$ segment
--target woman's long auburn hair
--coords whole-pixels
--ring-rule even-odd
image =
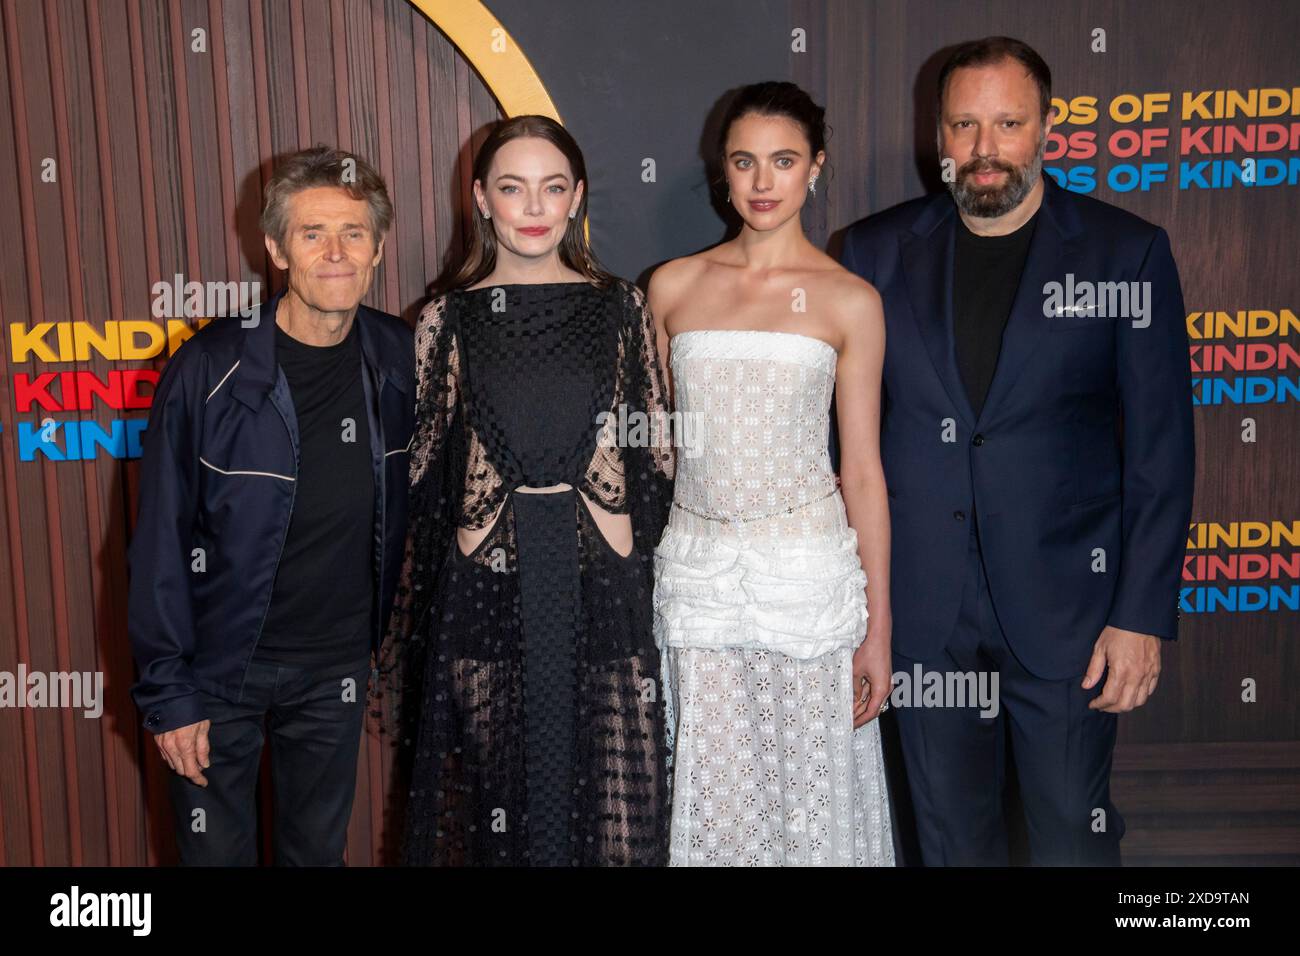
[[[500,121],[491,129],[475,156],[472,171],[473,178],[486,188],[488,172],[499,149],[507,142],[522,137],[536,137],[551,143],[564,155],[570,166],[575,188],[580,181],[585,185],[574,217],[569,220],[559,246],[559,255],[562,262],[600,288],[605,288],[615,279],[599,262],[590,248],[584,232],[588,195],[586,167],[582,153],[572,135],[555,120],[543,115],[527,114]],[[492,273],[497,261],[497,242],[492,220],[483,218],[475,205],[466,253],[457,266],[448,269],[435,285],[435,295],[473,285]]]

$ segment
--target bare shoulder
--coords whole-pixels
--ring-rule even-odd
[[[829,311],[835,326],[846,346],[865,341],[869,342],[882,335],[884,330],[882,298],[872,284],[837,264],[837,268],[828,274],[826,286],[831,307]]]
[[[837,265],[836,269],[829,275],[829,289],[835,312],[844,319],[857,323],[879,319],[882,314],[882,300],[880,294],[872,284],[859,276]]]
[[[685,294],[708,268],[708,263],[702,253],[670,260],[658,267],[652,274],[648,288],[652,309],[657,313],[671,311]]]

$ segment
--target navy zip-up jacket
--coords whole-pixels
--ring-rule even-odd
[[[215,319],[182,345],[164,369],[157,386],[144,439],[138,521],[129,547],[129,634],[140,677],[131,690],[148,730],[158,734],[205,719],[199,691],[237,701],[270,604],[274,582],[293,507],[300,439],[288,384],[276,361],[275,313],[283,292],[262,305],[255,327],[238,317]],[[413,333],[399,318],[361,306],[357,311],[375,487],[373,568],[356,569],[373,577],[372,647],[378,648],[392,603],[405,541],[409,445],[413,429],[415,394]]]

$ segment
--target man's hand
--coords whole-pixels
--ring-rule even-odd
[[[1155,636],[1106,626],[1096,642],[1088,668],[1081,686],[1090,690],[1100,679],[1104,670],[1110,670],[1101,693],[1089,703],[1090,709],[1098,709],[1108,713],[1124,713],[1144,705],[1156,688],[1160,671],[1161,639]]]
[[[156,735],[155,741],[164,759],[173,771],[186,777],[199,786],[207,787],[207,780],[200,770],[210,768],[210,748],[208,736],[210,720],[205,720]]]

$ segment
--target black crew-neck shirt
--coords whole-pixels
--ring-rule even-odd
[[[958,215],[953,280],[953,306],[955,351],[958,368],[975,414],[979,415],[991,384],[1001,347],[1002,337],[1017,291],[1038,217],[1037,212],[1013,233],[999,236],[977,236]]]
[[[357,317],[342,342],[329,346],[309,346],[276,327],[276,359],[288,382],[299,433],[299,461],[291,520],[277,571],[270,608],[253,658],[264,663],[312,667],[355,662],[369,655],[373,593],[373,549],[375,486]]]

